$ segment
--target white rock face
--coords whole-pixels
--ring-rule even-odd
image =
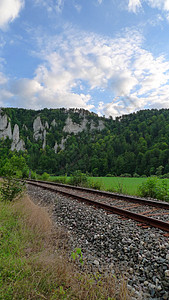
[[[12,139],[12,134],[11,127],[10,118],[9,120],[6,114],[4,115],[1,114],[2,111],[0,111],[0,138],[4,138],[4,139],[8,137],[10,138],[8,139]]]
[[[93,120],[91,121],[90,130],[100,130],[100,131],[104,129],[105,127],[105,126],[102,120],[99,120],[99,124],[97,127],[95,124]]]
[[[33,125],[34,135],[33,135],[35,140],[38,141],[36,140],[41,139],[42,141],[43,136],[43,132],[44,128],[41,122],[40,116],[39,116],[34,120]]]
[[[104,122],[101,120],[99,120],[99,123],[98,130],[100,130],[100,131],[104,129],[105,127]]]
[[[25,149],[25,144],[23,140],[21,138],[20,140],[19,133],[19,127],[16,123],[14,127],[13,134],[12,139],[13,139],[12,143],[11,148],[12,151],[16,150],[18,151],[22,150],[23,152]]]
[[[77,134],[80,132],[81,132],[86,129],[87,119],[86,121],[85,117],[80,125],[76,123],[75,124],[69,116],[66,121],[66,124],[63,129],[64,133],[65,132]]]
[[[51,122],[51,126],[56,127],[57,125],[57,124],[55,120],[55,119]]]
[[[45,149],[46,145],[46,130],[44,130],[43,135],[43,143],[42,148]]]
[[[74,123],[70,117],[68,117],[66,121],[66,124],[63,129],[64,132],[72,133],[77,134],[82,131],[87,129],[87,126],[86,126],[88,122],[86,118],[84,116],[84,118],[81,123],[81,124]],[[105,127],[105,126],[102,120],[99,120],[99,124],[97,127],[95,124],[93,120],[92,120],[90,124],[90,130],[100,130],[100,131],[104,129]]]
[[[63,137],[60,144],[58,146],[58,144],[56,141],[55,143],[54,150],[56,154],[59,146],[61,150],[65,150],[65,143],[68,137],[68,136],[64,139]]]
[[[58,147],[58,145],[56,141],[55,144],[54,149],[55,153],[57,153]]]
[[[49,129],[49,125],[47,121],[45,123],[45,128],[48,129]]]

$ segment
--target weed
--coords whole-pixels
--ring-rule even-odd
[[[76,248],[74,252],[71,253],[71,256],[75,262],[76,259],[78,259],[82,267],[84,264],[82,252],[80,248]]]

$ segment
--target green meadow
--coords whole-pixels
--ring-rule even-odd
[[[88,177],[89,187],[93,188],[107,191],[114,192],[131,195],[138,195],[138,189],[142,184],[142,183],[146,182],[148,178],[137,178],[131,177],[133,178],[127,177]],[[53,176],[47,179],[49,180],[69,184],[70,182],[70,177],[66,176]],[[164,182],[165,181],[169,189],[169,179],[158,179],[158,183],[161,188]]]
[[[90,177],[89,181],[98,182],[101,184],[101,190],[108,190],[113,192],[117,192],[132,195],[137,195],[138,186],[139,187],[147,178],[136,178],[118,177]]]

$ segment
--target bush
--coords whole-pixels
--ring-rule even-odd
[[[32,171],[31,172],[31,179],[37,180],[35,179],[37,179],[37,175],[36,172]]]
[[[25,184],[23,181],[16,180],[15,178],[5,178],[2,183],[0,189],[1,199],[4,201],[12,201],[19,195],[21,195],[24,190]]]
[[[68,182],[68,178],[66,174],[65,176],[61,176],[52,178],[52,181],[55,182],[65,184],[69,183]]]
[[[102,183],[98,181],[94,182],[95,181],[88,181],[87,187],[92,189],[101,190]]]
[[[78,170],[74,172],[71,176],[69,182],[70,185],[81,186],[87,186],[88,181],[88,177],[87,174],[82,173],[80,170]]]
[[[140,177],[140,175],[136,173],[135,174],[134,172],[133,177],[138,178]]]
[[[50,175],[48,173],[44,172],[41,176],[41,179],[45,181],[49,180]]]
[[[162,182],[156,177],[150,177],[138,187],[138,194],[142,197],[148,197],[155,198],[160,200],[169,201],[169,192],[166,180],[162,180]]]
[[[127,173],[123,173],[125,174],[121,174],[120,177],[132,177],[131,174]]]
[[[19,179],[23,178],[23,170],[28,170],[25,160],[22,156],[18,156],[14,155],[9,159],[7,159],[2,169],[1,170],[1,175],[4,176],[4,180],[1,184],[0,189],[1,199],[4,201],[11,201],[13,200],[23,192],[24,188],[25,185],[23,181],[19,180]]]

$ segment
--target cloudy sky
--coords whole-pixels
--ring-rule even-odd
[[[88,109],[101,115],[112,116],[127,114],[141,109],[162,108],[169,108],[169,0],[42,0],[0,0],[0,107],[20,107],[32,109],[71,107]]]

